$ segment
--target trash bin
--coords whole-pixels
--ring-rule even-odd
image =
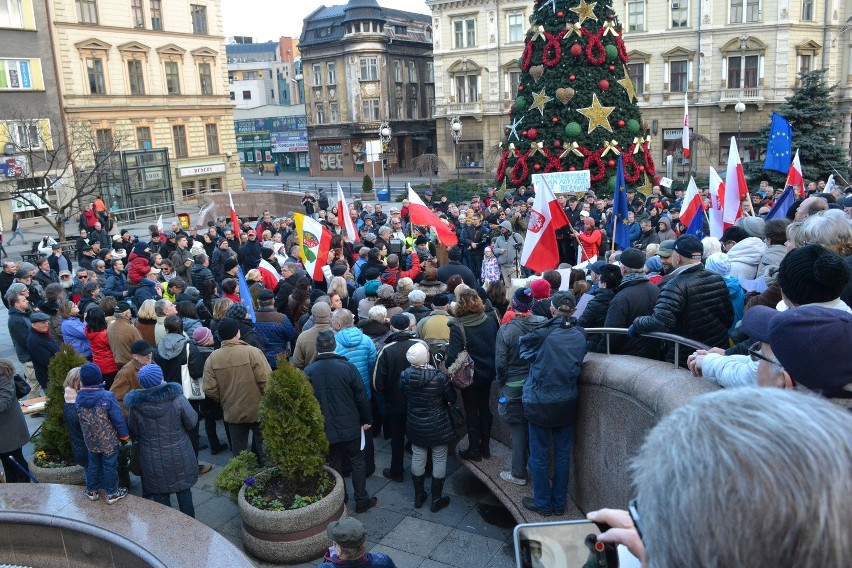
[[[190,214],[182,213],[178,215],[179,224],[182,229],[188,229],[190,226]]]
[[[389,202],[390,200],[390,195],[388,189],[383,189],[385,190],[380,190],[376,191],[377,200],[383,202]]]

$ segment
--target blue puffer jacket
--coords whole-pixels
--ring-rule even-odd
[[[62,333],[64,342],[71,345],[76,352],[90,359],[92,355],[89,341],[85,334],[85,324],[77,317],[72,317],[74,316],[63,319],[61,326]]]
[[[124,397],[124,403],[129,412],[128,423],[134,442],[140,444],[140,458],[143,490],[147,493],[174,493],[193,487],[198,478],[198,465],[188,433],[197,425],[198,416],[182,393],[182,385],[175,383],[164,383],[156,387],[131,391]]]
[[[335,352],[345,358],[357,368],[364,384],[369,399],[371,396],[371,376],[376,360],[377,352],[373,341],[359,329],[355,327],[348,327],[337,332],[335,336],[337,344]]]
[[[106,271],[106,286],[104,290],[105,295],[114,297],[118,300],[124,299],[124,292],[128,292],[127,276],[122,272],[117,273],[112,269]]]
[[[743,317],[744,311],[745,292],[740,283],[740,279],[735,276],[730,275],[723,277],[731,297],[734,313],[734,318],[733,323],[729,329],[729,335],[733,334],[737,325]]]
[[[140,307],[145,300],[150,299],[157,300],[159,297],[156,292],[156,283],[148,278],[144,278],[138,282],[138,286],[134,292],[134,296],[133,299],[136,306]]]

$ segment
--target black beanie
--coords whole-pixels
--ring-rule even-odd
[[[820,245],[814,244],[797,248],[787,254],[779,265],[778,282],[784,295],[795,304],[802,305],[825,302],[837,299],[850,279],[850,270],[840,256]]]
[[[233,339],[237,334],[239,330],[239,323],[234,319],[230,317],[226,317],[219,321],[217,328],[217,332],[221,341]]]
[[[238,262],[237,260],[232,258],[227,258],[223,264],[223,268],[224,272],[227,272],[238,266]]]

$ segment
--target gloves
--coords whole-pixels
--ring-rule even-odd
[[[627,336],[630,337],[636,337],[639,335],[635,328],[633,324],[632,324],[628,327],[627,332]]]

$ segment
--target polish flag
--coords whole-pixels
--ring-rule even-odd
[[[261,274],[264,286],[269,290],[275,290],[279,281],[281,280],[281,277],[277,270],[265,259],[261,259],[258,269]]]
[[[690,157],[690,142],[689,121],[688,98],[688,93],[684,93],[684,116],[682,138],[683,155],[685,159]]]
[[[727,171],[724,194],[722,200],[724,229],[733,226],[738,218],[742,217],[742,199],[749,194],[739,154],[735,137],[732,137],[729,152],[727,167]]]
[[[339,182],[337,184],[337,194],[338,222],[340,227],[344,228],[349,241],[353,243],[357,242],[358,238],[358,234],[351,217],[349,211],[342,188]]]
[[[555,268],[559,263],[558,249],[555,231],[570,223],[563,209],[559,204],[549,184],[542,175],[542,187],[536,187],[537,190],[532,208],[529,214],[528,227],[521,258],[521,264],[526,267],[539,273]]]
[[[408,184],[409,215],[411,224],[427,226],[434,228],[439,238],[439,242],[447,247],[453,246],[458,243],[458,238],[445,223],[430,210]]]
[[[230,217],[233,228],[234,235],[237,240],[240,236],[240,227],[239,220],[237,216],[233,202],[232,196],[229,190],[230,213]]]
[[[709,185],[710,207],[708,211],[709,221],[710,235],[720,239],[724,231],[723,212],[722,202],[725,191],[725,184],[715,169],[711,167],[709,169]]]
[[[698,191],[694,178],[691,177],[686,193],[683,199],[682,206],[679,217],[680,221],[687,229],[686,233],[695,235],[702,231],[703,227],[704,215],[703,204],[701,196]]]
[[[799,150],[797,150],[788,173],[787,179],[785,185],[785,187],[799,186],[800,198],[805,198],[805,187],[799,155]]]

